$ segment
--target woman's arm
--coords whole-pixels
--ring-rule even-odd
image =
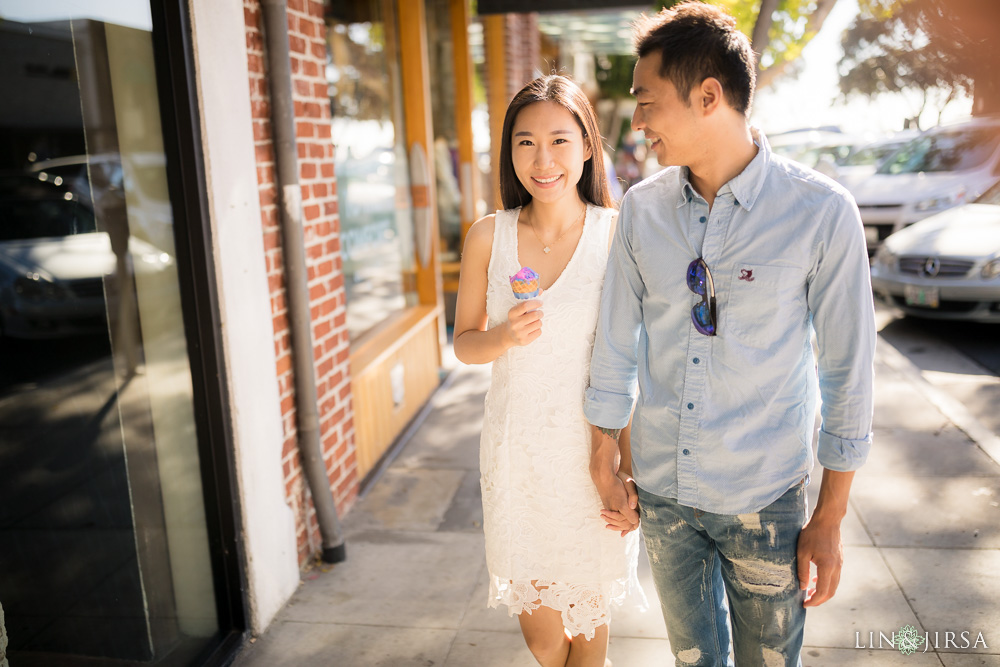
[[[459,360],[468,364],[483,364],[492,362],[511,347],[528,344],[540,336],[542,314],[539,301],[531,300],[520,302],[509,311],[507,321],[502,325],[489,329],[486,302],[488,282],[488,270],[492,248],[494,228],[494,215],[489,215],[476,222],[467,235],[461,265],[454,331],[454,352]]]

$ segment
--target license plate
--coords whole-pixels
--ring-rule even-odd
[[[904,285],[904,298],[907,305],[931,308],[939,308],[939,290],[935,287],[927,287],[908,285]]]
[[[868,245],[877,245],[879,241],[879,231],[877,227],[871,226],[865,226],[864,229],[866,241]]]

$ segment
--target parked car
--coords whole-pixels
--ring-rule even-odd
[[[108,234],[98,230],[93,212],[73,191],[32,175],[0,175],[0,336],[27,339],[52,339],[107,331],[106,312],[113,305],[106,302],[106,281],[116,275],[118,262]],[[137,274],[158,273],[172,265],[174,260],[169,254],[131,235],[127,242],[130,265]]]
[[[876,254],[872,267],[872,286],[878,298],[910,315],[930,318],[955,319],[984,322],[1000,322],[1000,180],[973,203],[951,209],[928,218],[889,236]]]
[[[827,129],[810,129],[787,132],[768,137],[768,142],[773,152],[798,162],[831,178],[837,177],[839,167],[858,146],[867,143],[869,139],[860,136]]]
[[[837,180],[849,190],[862,180],[874,175],[879,166],[897,150],[920,134],[915,130],[904,130],[897,133],[876,139],[854,148],[837,166]]]
[[[936,213],[972,201],[986,190],[1000,175],[1000,115],[935,127],[906,143],[882,163],[874,174],[847,187],[857,202],[864,226],[870,254],[891,234]]]

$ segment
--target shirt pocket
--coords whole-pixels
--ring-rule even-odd
[[[805,274],[799,268],[764,264],[737,264],[733,269],[728,297],[721,314],[723,333],[742,345],[762,349],[767,349],[783,342],[792,322],[803,319],[802,304],[805,293]]]

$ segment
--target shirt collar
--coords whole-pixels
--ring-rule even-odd
[[[744,170],[721,188],[719,194],[731,192],[738,203],[747,210],[751,210],[763,187],[771,160],[771,150],[765,136],[758,128],[750,127],[754,143],[758,148],[757,154],[751,161]],[[677,203],[678,208],[690,202],[695,198],[701,198],[690,182],[690,171],[688,167],[683,167],[678,170],[679,182],[683,196]]]

